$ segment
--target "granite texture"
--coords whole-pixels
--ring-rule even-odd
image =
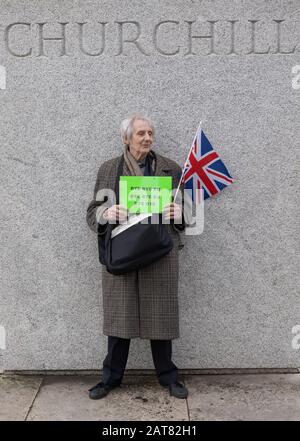
[[[297,0],[163,1],[51,1],[0,0],[0,64],[7,76],[0,81],[1,196],[0,215],[1,237],[1,291],[0,326],[5,327],[6,345],[0,345],[0,368],[10,370],[99,369],[106,351],[106,338],[102,334],[101,277],[95,236],[85,224],[86,207],[91,199],[98,166],[104,161],[122,152],[118,124],[132,110],[152,116],[156,126],[155,150],[183,164],[198,124],[202,119],[203,129],[235,179],[235,184],[205,203],[205,231],[199,236],[184,236],[185,247],[180,256],[180,318],[181,336],[173,345],[174,360],[180,368],[273,368],[298,367],[300,363],[299,336],[291,331],[300,323],[299,290],[299,112],[300,90],[292,86],[292,68],[300,63],[300,6]],[[132,340],[128,368],[153,368],[149,341]],[[60,38],[65,40],[41,40],[45,38]]]

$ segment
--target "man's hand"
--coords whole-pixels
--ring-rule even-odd
[[[121,205],[113,205],[113,206],[105,210],[103,214],[103,217],[105,220],[112,221],[116,222],[117,220],[121,222],[122,221],[127,221],[128,217],[128,210],[124,207]]]
[[[174,203],[172,203],[165,205],[165,206],[162,213],[163,213],[165,220],[171,220],[169,219],[176,220],[182,220],[182,213],[181,206],[173,202]]]

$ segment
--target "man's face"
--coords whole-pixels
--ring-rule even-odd
[[[147,122],[142,120],[134,120],[133,128],[133,132],[132,136],[130,140],[126,140],[129,145],[130,151],[135,158],[135,159],[140,160],[144,159],[148,153],[151,149],[151,146],[153,142],[153,133],[151,128]]]

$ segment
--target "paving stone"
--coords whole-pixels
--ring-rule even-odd
[[[24,420],[32,404],[42,382],[42,377],[30,376],[0,376],[0,421],[17,421]]]
[[[185,376],[185,382],[190,392],[187,400],[191,420],[216,420],[220,421],[229,420],[259,420],[274,421],[278,420],[289,421],[300,421],[300,374],[275,375],[261,375],[221,375]]]
[[[179,399],[170,396],[168,390],[161,387],[156,380],[148,377],[133,378],[129,377],[124,378],[121,388],[113,389],[105,398],[98,400],[91,400],[88,395],[89,388],[100,381],[98,377],[53,377],[46,378],[27,419],[31,421],[44,420],[64,420],[68,421],[77,420],[84,421],[88,420],[105,421],[113,420],[130,421],[158,420],[162,421],[173,420],[188,420],[186,400]]]

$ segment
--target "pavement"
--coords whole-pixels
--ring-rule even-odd
[[[188,399],[178,399],[169,395],[169,391],[159,385],[154,374],[143,375],[125,374],[121,387],[113,390],[104,398],[99,400],[91,400],[88,396],[88,389],[101,380],[100,375],[28,375],[3,373],[0,377],[0,421],[107,421],[208,421],[260,420],[265,421],[300,421],[300,373],[290,374],[253,374],[201,375],[185,374],[180,377],[189,390]]]

